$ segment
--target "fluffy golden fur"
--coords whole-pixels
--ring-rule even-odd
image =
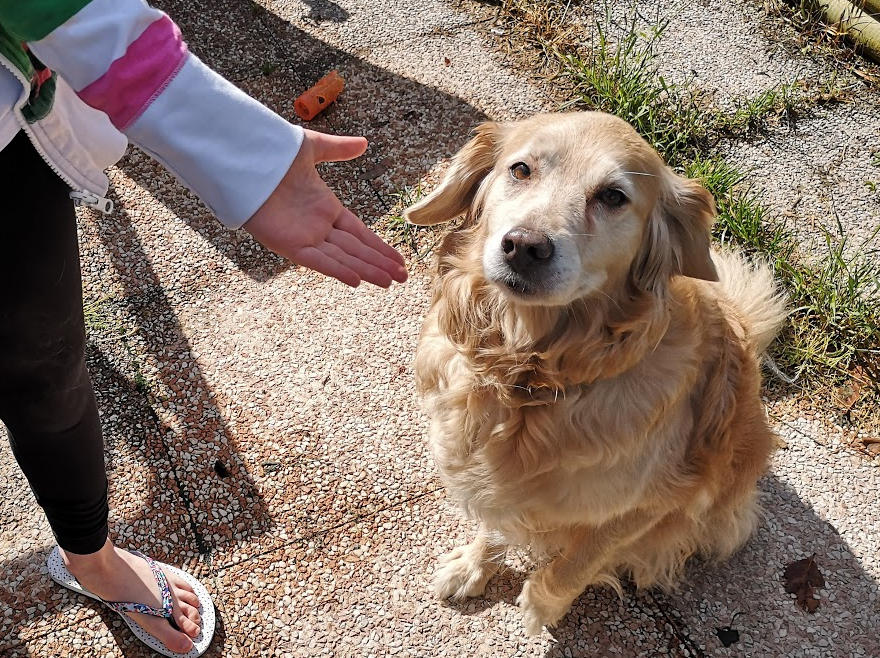
[[[513,124],[483,124],[456,157],[439,189],[406,211],[416,224],[438,223],[465,213],[464,223],[446,237],[440,250],[433,304],[425,320],[416,360],[417,380],[432,420],[430,444],[447,491],[481,527],[474,542],[447,555],[434,575],[437,596],[461,598],[480,595],[500,564],[506,545],[528,545],[546,557],[546,563],[528,577],[518,601],[529,634],[556,623],[587,585],[603,583],[618,587],[618,575],[629,575],[639,587],[671,586],[689,555],[727,557],[749,537],[757,521],[756,482],[766,467],[774,440],[759,395],[759,356],[773,338],[786,312],[770,272],[733,253],[712,254],[708,243],[715,202],[697,182],[676,176],[627,123],[599,112],[539,116]],[[500,243],[523,226],[553,243],[553,256],[519,272],[512,271]]]

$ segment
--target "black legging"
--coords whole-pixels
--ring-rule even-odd
[[[81,279],[75,216],[67,185],[55,174],[34,149],[25,134],[20,132],[0,153],[0,347],[0,418],[8,429],[13,452],[48,520],[60,547],[75,554],[93,553],[102,547],[108,534],[107,484],[98,411],[84,356],[85,339]]]

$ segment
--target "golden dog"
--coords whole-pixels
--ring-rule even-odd
[[[716,212],[713,198],[698,182],[677,176],[625,121],[597,112],[538,116],[512,124],[486,123],[456,156],[436,191],[406,210],[414,224],[436,224],[465,213],[464,223],[446,237],[440,251],[433,304],[425,321],[416,358],[416,378],[432,419],[430,444],[445,487],[481,527],[474,542],[445,556],[433,579],[438,597],[478,597],[501,563],[506,545],[529,545],[548,560],[527,579],[518,600],[528,634],[557,622],[586,587],[600,582],[619,588],[618,575],[628,575],[640,587],[671,585],[691,554],[726,558],[747,539],[757,523],[756,482],[766,468],[774,439],[759,396],[759,358],[785,318],[784,304],[767,267],[749,265],[735,253],[717,254],[710,251],[710,227]]]

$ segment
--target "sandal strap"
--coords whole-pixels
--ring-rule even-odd
[[[131,550],[130,553],[145,560],[149,565],[159,587],[162,597],[162,608],[158,608],[141,603],[106,601],[103,602],[116,611],[121,613],[130,612],[144,614],[171,619],[173,615],[172,597],[166,576],[158,566],[154,560],[138,551]]]

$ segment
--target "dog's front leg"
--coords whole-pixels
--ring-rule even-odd
[[[442,557],[433,578],[432,587],[436,596],[441,599],[451,598],[455,600],[461,600],[482,595],[489,580],[498,570],[505,554],[506,546],[502,543],[491,539],[485,528],[481,525],[476,538],[471,544],[457,548]]]
[[[526,581],[517,602],[523,612],[525,629],[528,635],[539,635],[543,626],[553,626],[567,613],[575,599],[590,585],[598,582],[608,569],[615,566],[613,555],[622,547],[636,540],[650,528],[654,517],[638,512],[634,512],[597,528],[583,527],[573,529],[561,551],[546,565],[532,574]]]

